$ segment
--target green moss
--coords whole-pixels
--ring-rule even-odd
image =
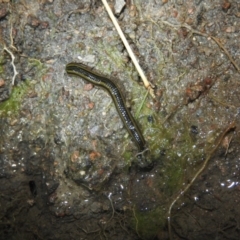
[[[126,163],[127,163],[128,166],[132,165],[131,164],[132,153],[128,151],[126,151],[124,152],[122,157],[124,158]]]
[[[4,54],[0,55],[0,74],[4,73],[3,72],[3,67],[4,59],[4,55],[2,55]]]
[[[144,240],[150,239],[154,239],[154,238],[160,230],[164,227],[166,220],[166,213],[164,212],[162,207],[160,207],[148,212],[142,212],[134,210],[133,213],[134,217],[132,222],[132,226],[135,230],[141,239],[146,239]]]
[[[28,58],[28,62],[29,66],[34,67],[36,67],[38,72],[40,72],[44,70],[45,70],[45,65],[38,59],[32,58]]]
[[[5,101],[0,104],[0,116],[2,116],[12,114],[17,114],[21,106],[21,103],[24,97],[28,91],[30,87],[29,81],[28,83],[27,81],[23,83],[16,86],[12,89],[11,95],[9,99]]]
[[[183,183],[185,174],[188,169],[189,159],[199,159],[201,155],[201,151],[194,150],[194,143],[191,139],[189,135],[189,128],[184,126],[184,124],[179,124],[175,123],[169,127],[165,127],[160,123],[155,123],[148,127],[145,135],[149,138],[148,142],[150,151],[150,158],[157,162],[161,164],[164,172],[162,178],[158,179],[160,187],[164,181],[165,183],[165,194],[169,196],[170,195],[179,190]]]

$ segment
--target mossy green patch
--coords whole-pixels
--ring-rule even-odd
[[[189,127],[183,123],[174,122],[170,125],[165,126],[162,123],[155,120],[155,123],[151,125],[146,123],[146,119],[144,124],[147,128],[144,135],[147,136],[148,142],[147,140],[150,151],[149,157],[159,164],[161,164],[161,168],[164,173],[161,178],[158,179],[160,187],[164,181],[164,188],[166,192],[164,193],[168,196],[173,194],[181,188],[184,181],[186,180],[185,177],[189,170],[192,172],[192,167],[194,166],[196,159],[201,159],[202,155],[202,150],[200,147],[199,149],[195,147],[195,142],[191,138],[189,134]]]
[[[124,157],[125,161],[129,167],[131,164],[132,152],[126,151],[123,153],[123,159]]]
[[[3,67],[4,61],[5,59],[3,54],[1,55],[0,56],[0,74],[4,73],[3,72]]]
[[[45,74],[46,71],[46,68],[44,64],[45,63],[43,63],[38,59],[32,58],[28,58],[28,63],[30,67],[35,67],[39,73],[42,73],[43,70]]]
[[[20,108],[21,108],[21,104],[24,97],[27,93],[28,92],[30,87],[30,83],[28,81],[24,81],[26,82],[20,84],[12,89],[11,95],[9,99],[1,103],[0,104],[0,116],[15,114],[17,114]]]
[[[142,212],[134,210],[133,211],[133,217],[134,215],[133,222],[133,227],[141,239],[154,239],[159,231],[164,227],[166,220],[166,214],[163,209],[164,208],[158,207],[157,208],[147,212]]]

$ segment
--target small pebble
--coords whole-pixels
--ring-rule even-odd
[[[0,79],[0,87],[3,87],[5,85],[5,81],[2,79]]]
[[[126,3],[125,2],[124,0],[117,0],[115,1],[114,10],[116,15],[119,15],[124,7]]]

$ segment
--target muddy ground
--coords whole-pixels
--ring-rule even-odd
[[[81,0],[22,0],[0,1],[0,223],[0,239],[187,239],[191,240],[212,239],[240,239],[240,179],[239,117],[240,111],[240,3],[236,0],[174,0],[153,0],[109,1],[111,7],[149,81],[155,86],[155,99],[147,93],[101,1]],[[108,93],[79,78],[66,74],[65,67],[68,62],[80,62],[118,82],[126,103],[137,122],[147,143],[146,165],[137,158],[138,149],[126,130]]]

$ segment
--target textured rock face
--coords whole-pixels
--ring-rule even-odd
[[[229,236],[238,240],[239,204],[239,62],[240,47],[239,36],[239,3],[235,1],[151,1],[112,1],[110,4],[140,64],[155,88],[156,100],[148,96],[103,6],[101,1],[53,0],[26,1],[0,1],[0,135],[0,239],[62,239],[97,238],[120,239],[152,239],[157,236],[160,240],[169,237],[165,227],[169,206],[189,183],[208,157],[212,157],[204,172],[199,176],[188,192],[173,206],[171,217],[174,237],[193,239],[221,236]],[[110,97],[106,92],[86,83],[83,79],[68,76],[65,71],[66,64],[73,61],[83,63],[118,81],[134,116],[138,122],[148,146],[148,157],[152,167],[141,169],[136,159],[137,148],[127,133]],[[234,120],[236,127],[222,137],[217,151],[212,152],[223,132]]]

